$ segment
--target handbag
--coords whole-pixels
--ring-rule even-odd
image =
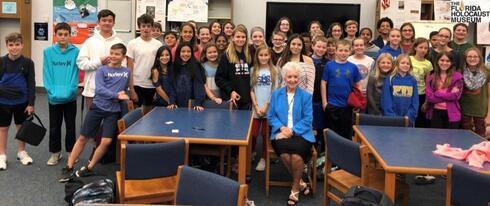
[[[40,144],[44,137],[47,131],[40,119],[35,113],[31,113],[33,114],[25,120],[18,131],[15,138],[19,140],[27,143],[34,146],[38,146]],[[34,117],[36,118],[40,125],[37,124],[33,122]]]
[[[364,110],[367,104],[367,100],[365,96],[363,94],[361,90],[357,87],[353,86],[352,90],[348,97],[348,105],[354,107],[355,109],[359,109]]]

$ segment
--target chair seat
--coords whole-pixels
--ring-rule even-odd
[[[124,203],[156,203],[167,202],[172,201],[175,194],[176,188],[174,187],[169,187],[169,185],[176,185],[177,181],[176,175],[171,177],[158,178],[147,180],[125,180],[125,198]],[[121,172],[117,170],[116,175],[117,181],[117,185],[118,191],[121,187]]]

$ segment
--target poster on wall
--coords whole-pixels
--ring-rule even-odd
[[[484,23],[477,23],[477,44],[490,45],[490,23],[488,22]]]
[[[48,41],[48,32],[49,34],[48,27],[48,23],[46,22],[35,22],[34,25],[34,40]]]
[[[483,47],[485,48],[485,58],[484,56],[485,60],[485,64],[488,69],[490,69],[490,46]]]
[[[434,0],[434,20],[437,21],[443,22],[447,22],[451,21],[451,0]]]
[[[204,23],[208,21],[208,0],[170,0],[168,7],[168,21],[181,22],[192,20],[198,22],[204,22]]]
[[[163,27],[165,26],[166,5],[166,0],[137,0],[136,3],[136,18],[142,15],[143,14],[148,14],[152,16],[155,20],[156,22],[160,22],[161,23]],[[165,28],[161,28],[163,29],[161,30],[165,30]]]
[[[408,22],[420,21],[421,9],[421,0],[380,0],[380,18],[387,17],[391,18],[394,24],[394,28],[399,28],[403,23]]]
[[[66,22],[71,26],[71,34],[70,41],[74,44],[81,44],[88,38],[93,34],[97,21],[97,0],[53,0],[53,29],[57,23]],[[56,42],[56,37],[57,36],[53,35],[53,42]]]

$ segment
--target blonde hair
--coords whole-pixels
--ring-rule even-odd
[[[464,52],[465,61],[465,68],[461,68],[463,70],[470,66],[467,63],[466,59],[470,51],[475,51],[477,54],[480,60],[478,66],[477,64],[478,69],[479,69],[484,72],[486,71],[486,68],[484,62],[484,58],[481,52],[478,48],[474,47],[472,47],[468,49]],[[459,69],[461,69],[460,68],[456,68]]]
[[[355,27],[359,27],[359,25],[357,21],[353,20],[350,20],[346,21],[344,28],[347,28],[347,26],[354,24],[357,26]]]
[[[381,75],[381,69],[379,68],[379,64],[381,60],[386,59],[388,59],[392,64],[391,70],[389,71],[387,75],[391,75],[393,74],[394,66],[393,68],[394,62],[392,55],[388,53],[383,53],[381,54],[380,54],[376,61],[375,67],[374,70],[374,75],[375,79],[379,79],[379,78]]]
[[[231,63],[235,64],[239,63],[239,61],[233,40],[231,40],[225,52],[228,60]],[[233,39],[235,35],[238,32],[243,33],[245,36],[245,42],[246,42],[248,42],[247,32],[247,28],[244,25],[241,24],[237,25],[233,31],[232,36]],[[243,46],[242,50],[245,56],[245,60],[247,64],[250,64],[251,60],[250,52],[249,51],[248,47],[246,43]]]
[[[252,88],[256,86],[257,82],[258,75],[260,68],[260,64],[258,58],[260,52],[264,50],[269,54],[268,68],[269,68],[271,76],[271,82],[272,84],[270,88],[275,89],[277,73],[277,70],[273,63],[271,58],[271,54],[270,50],[266,44],[260,44],[260,45],[256,50],[254,57],[254,62],[253,66],[254,70],[253,70],[251,78],[252,82],[251,86]]]
[[[410,68],[408,72],[406,73],[409,74],[410,74],[413,69],[411,61],[411,59],[410,59],[408,54],[403,54],[399,55],[396,59],[394,66],[394,70],[392,74],[393,75],[394,75],[398,74],[399,70],[399,65],[403,58],[404,60],[404,58],[408,59],[410,66]]]

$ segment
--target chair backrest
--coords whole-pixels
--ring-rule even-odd
[[[186,166],[179,166],[177,189],[175,196],[175,204],[180,205],[201,205],[205,206],[224,205],[244,205],[247,189],[247,185],[241,185],[237,182],[228,178],[212,173],[198,169]]]
[[[120,101],[121,112],[121,116],[123,116],[130,112],[134,110],[134,106],[132,101],[130,100],[122,100],[124,101]]]
[[[326,160],[338,166],[348,172],[359,177],[363,176],[362,175],[362,162],[360,149],[360,145],[339,135],[332,130],[328,129],[324,129],[325,147],[325,156]]]
[[[222,104],[218,104],[212,100],[206,99],[203,103],[202,107],[203,106],[205,108],[222,109],[226,109],[231,110],[233,109],[232,104],[226,101],[223,101]],[[188,107],[191,108],[194,106],[194,100],[192,99],[190,99],[188,103]]]
[[[484,174],[462,166],[449,164],[448,169],[448,180],[446,186],[446,206],[454,205],[463,206],[478,206],[476,205],[486,206],[490,204],[490,174]]]
[[[119,133],[123,132],[125,129],[129,127],[142,117],[143,117],[143,113],[140,107],[126,114],[119,120],[118,121],[118,127]]]
[[[188,145],[187,140],[179,140],[179,141],[160,143],[138,144],[127,144],[123,147],[122,154],[125,158],[121,167],[123,171],[125,178],[129,180],[146,179],[174,176],[177,174],[178,166],[187,164]]]
[[[358,125],[382,126],[401,127],[408,127],[409,123],[409,120],[407,116],[399,117],[383,116],[368,114],[360,113],[356,113],[355,124]]]

